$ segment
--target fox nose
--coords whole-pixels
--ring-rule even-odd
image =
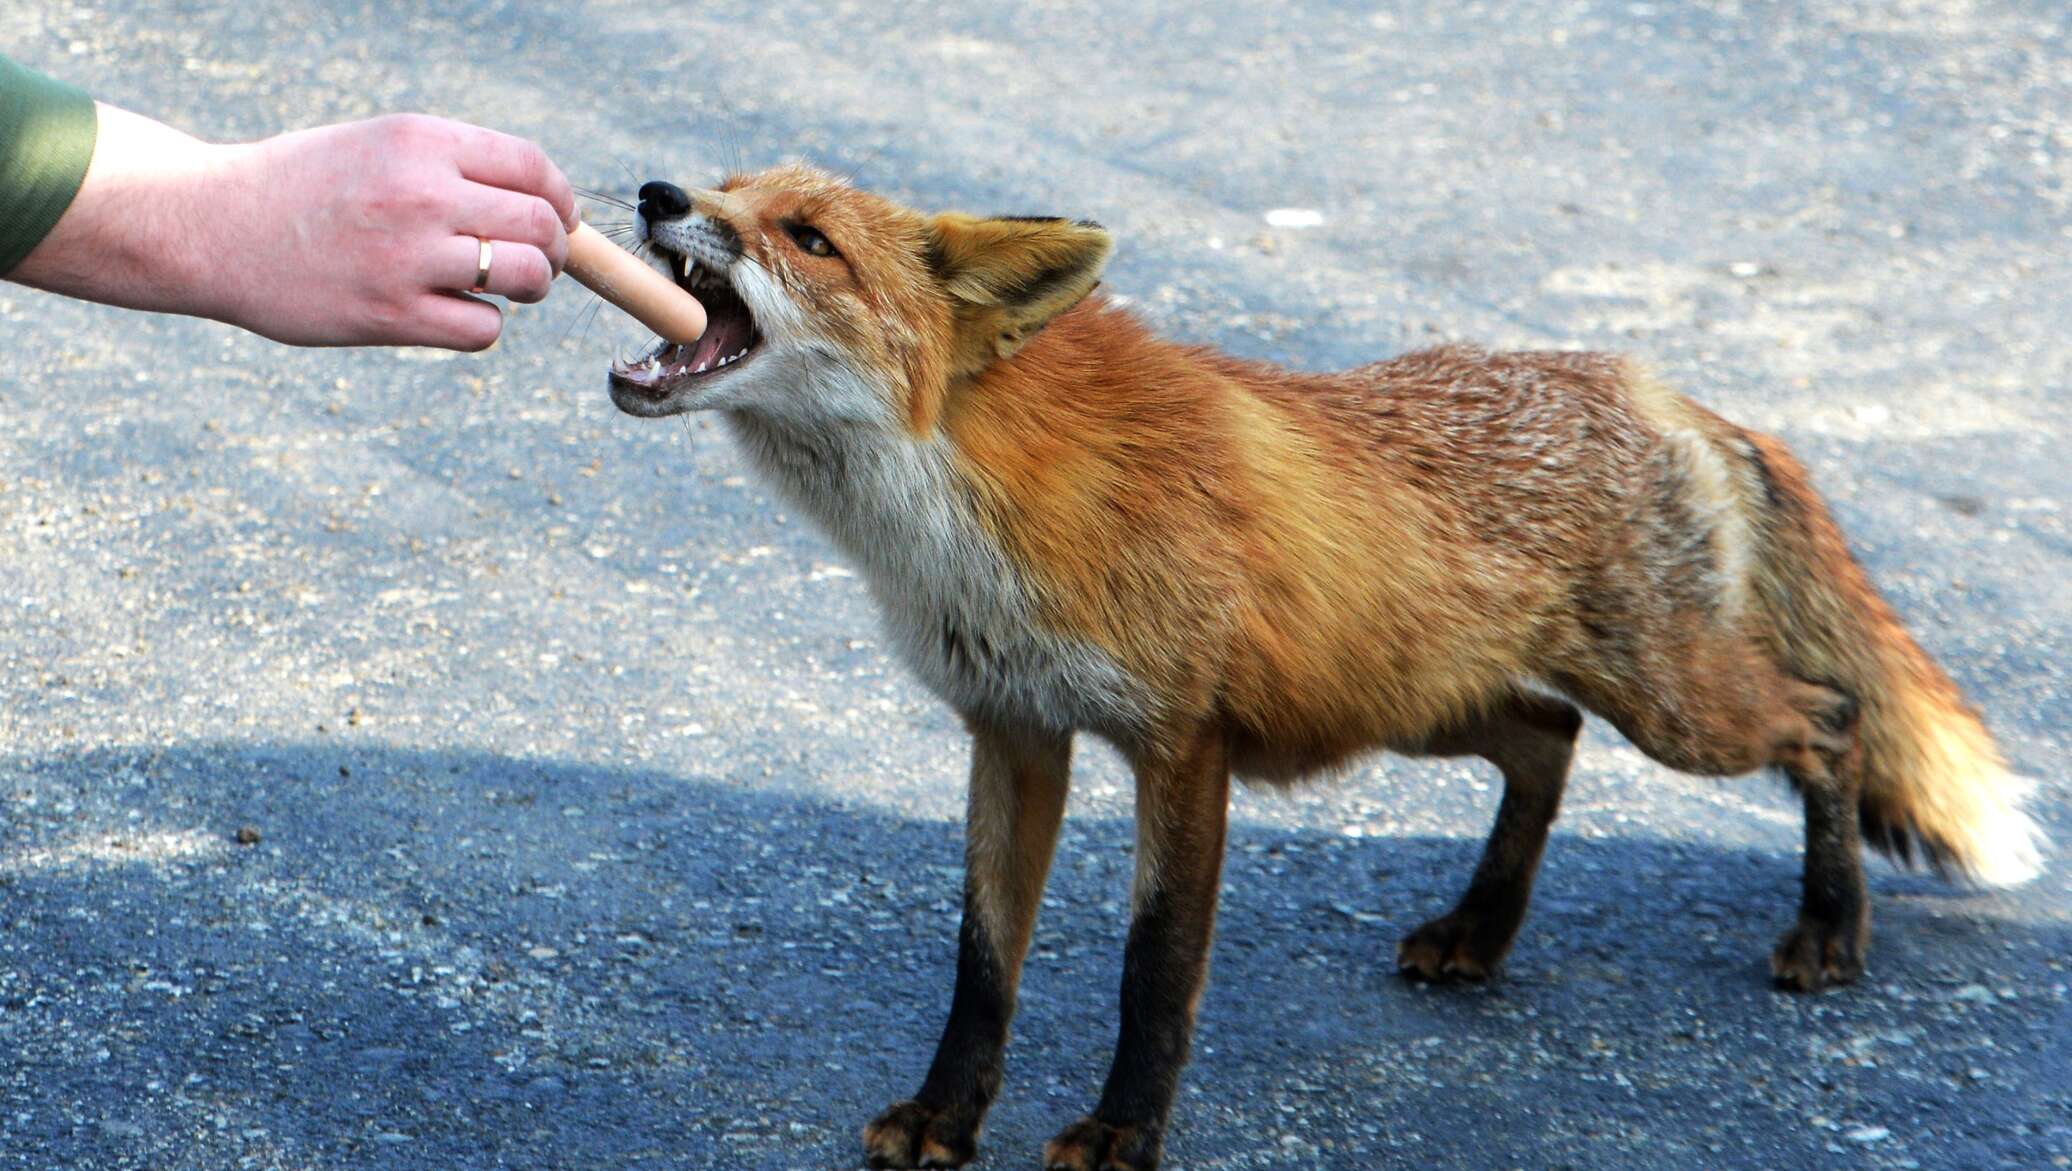
[[[640,187],[638,194],[638,214],[649,223],[677,218],[691,211],[691,201],[686,192],[675,184],[660,180],[647,182]]]

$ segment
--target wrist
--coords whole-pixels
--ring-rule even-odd
[[[249,274],[233,270],[241,235],[261,230],[254,198],[264,198],[265,183],[254,181],[253,174],[265,166],[262,144],[212,144],[190,139],[183,149],[177,168],[169,169],[157,186],[160,196],[154,221],[152,255],[138,258],[171,295],[173,303],[155,307],[243,326],[254,317],[256,291]]]

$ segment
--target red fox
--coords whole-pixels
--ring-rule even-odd
[[[1482,980],[1494,972],[1518,931],[1587,707],[1670,768],[1724,777],[1775,765],[1805,797],[1803,902],[1769,960],[1778,984],[1810,992],[1860,975],[1870,928],[1860,844],[1986,883],[2016,883],[2039,871],[2043,838],[1980,719],[1867,581],[1801,466],[1778,441],[1727,422],[1615,356],[1440,347],[1333,374],[1296,373],[1162,340],[1094,291],[1112,247],[1107,231],[1087,220],[918,213],[797,164],[692,192],[660,181],[642,187],[637,231],[709,309],[706,336],[611,368],[613,402],[639,417],[717,409],[756,466],[855,559],[901,658],[964,718],[972,736],[963,924],[949,1021],[920,1090],[870,1121],[863,1138],[871,1167],[956,1167],[969,1161],[999,1084],[1018,980],[1065,804],[1073,735],[1086,730],[1117,745],[1136,774],[1136,866],[1114,1062],[1096,1107],[1046,1145],[1047,1168],[1144,1170],[1157,1165],[1204,981],[1224,848],[1230,777],[1284,785],[1375,750],[1488,759],[1506,783],[1492,834],[1459,904],[1402,939],[1396,964],[1414,980]]]

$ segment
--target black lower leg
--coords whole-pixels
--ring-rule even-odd
[[[1422,926],[1405,939],[1397,958],[1404,973],[1424,979],[1480,979],[1486,977],[1505,955],[1523,919],[1551,826],[1557,815],[1576,738],[1581,728],[1581,712],[1562,701],[1528,697],[1468,730],[1435,740],[1427,749],[1436,753],[1481,755],[1498,765],[1505,779],[1505,789],[1492,831],[1467,889],[1451,912]]]
[[[1478,935],[1488,950],[1505,950],[1525,915],[1533,884],[1555,812],[1554,801],[1545,791],[1523,791],[1513,782],[1507,786],[1491,836],[1469,886],[1456,908],[1456,913],[1475,916],[1479,924]]]
[[[1149,1171],[1157,1166],[1181,1071],[1187,1060],[1197,1005],[1206,979],[1225,841],[1229,782],[1227,748],[1220,728],[1206,725],[1165,758],[1138,765],[1138,853],[1133,917],[1124,959],[1118,1045],[1095,1113],[1065,1129],[1045,1147],[1045,1167],[1082,1171]]]
[[[1861,974],[1869,936],[1869,901],[1862,866],[1857,786],[1824,770],[1791,773],[1793,780],[1803,792],[1805,812],[1805,852],[1798,924],[1784,937],[1773,956],[1773,973],[1781,984],[1811,992],[1828,984],[1850,982]]]
[[[1000,969],[998,953],[974,907],[975,897],[967,882],[963,922],[960,931],[957,978],[948,1020],[926,1078],[915,1099],[929,1106],[969,1110],[974,1117],[981,1116],[997,1094],[1015,995],[1012,983]]]
[[[1210,941],[1214,888],[1207,890],[1155,895],[1133,921],[1125,955],[1118,1044],[1095,1116],[1108,1123],[1133,1126],[1154,1140],[1162,1132],[1190,1046],[1196,1004],[1204,979]]]
[[[913,1098],[892,1105],[878,1115],[865,1132],[867,1162],[872,1168],[959,1167],[976,1156],[979,1132],[986,1113],[999,1090],[1015,992],[1012,979],[1002,970],[967,881],[955,990],[949,1017],[925,1080]]]

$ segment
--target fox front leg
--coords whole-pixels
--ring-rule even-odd
[[[1054,848],[1069,785],[1070,735],[1044,732],[1015,732],[975,726],[967,822],[966,878],[957,977],[949,1018],[928,1074],[914,1097],[889,1106],[864,1131],[865,1154],[871,1168],[944,1168],[961,1166],[975,1157],[982,1121],[998,1090],[1019,977]]]
[[[1221,727],[1204,723],[1170,747],[1146,755],[1136,763],[1137,848],[1132,921],[1124,960],[1119,1040],[1105,1088],[1094,1113],[1069,1126],[1046,1145],[1043,1164],[1052,1171],[1152,1171],[1158,1163],[1181,1068],[1186,1062],[1210,949],[1225,841],[1230,777],[1226,736]]]

